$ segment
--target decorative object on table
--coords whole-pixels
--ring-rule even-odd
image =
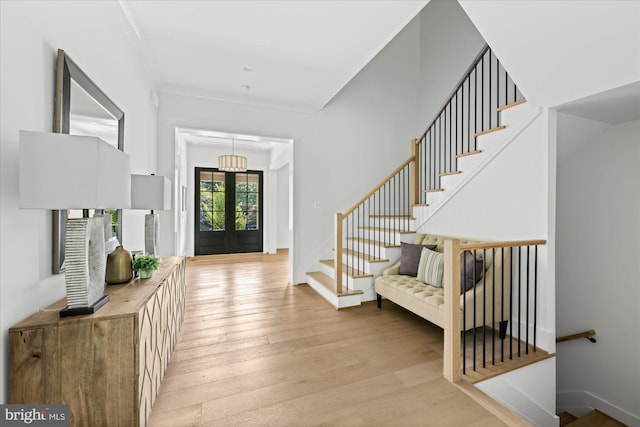
[[[88,208],[103,209],[130,207],[130,167],[128,154],[95,137],[25,131],[21,131],[19,168],[20,184],[20,208],[31,209],[83,209],[83,218],[68,219],[66,223],[65,252],[65,281],[68,306],[60,312],[60,317],[93,313],[110,299],[104,292],[106,265],[104,219],[99,217],[88,218]]]
[[[119,245],[116,249],[107,256],[106,271],[106,275],[105,279],[108,284],[117,284],[129,282],[133,277],[133,269],[132,265],[133,261],[131,253]]]
[[[154,256],[158,255],[159,229],[159,216],[153,210],[167,210],[171,209],[171,181],[167,178],[163,176],[153,175],[143,175],[131,174],[131,209],[139,209],[150,210],[151,212],[145,216],[145,252],[150,255]]]
[[[154,271],[159,269],[160,259],[154,256],[148,255],[141,255],[134,258],[133,264],[133,268],[136,273],[138,273],[141,279],[146,279],[151,277],[153,272]]]
[[[247,158],[243,156],[235,155],[235,141],[236,140],[232,139],[232,155],[220,155],[218,158],[218,168],[220,171],[231,172],[247,172]]]

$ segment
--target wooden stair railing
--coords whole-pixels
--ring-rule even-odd
[[[587,338],[591,343],[595,343],[598,341],[592,336],[596,335],[596,331],[592,329],[586,331],[559,337],[556,338],[556,343],[564,342],[583,338]]]
[[[343,281],[343,256],[345,240],[357,237],[358,230],[367,230],[370,238],[373,231],[375,237],[381,238],[381,243],[387,243],[386,236],[382,235],[399,231],[409,231],[407,227],[392,227],[391,221],[384,220],[385,217],[397,214],[409,215],[411,206],[416,205],[417,195],[414,190],[418,187],[413,183],[417,176],[417,157],[413,154],[357,202],[343,213],[335,213],[334,267],[337,294],[344,292],[345,285]],[[403,180],[403,190],[407,194],[391,193],[393,189],[388,189],[389,185],[397,180]],[[369,226],[369,219],[372,217],[383,219],[384,227],[375,229]],[[353,241],[345,256],[355,258],[355,254],[363,251],[356,250],[357,243]],[[412,143],[412,152],[418,141],[414,139]],[[395,200],[388,200],[395,196]],[[349,286],[347,282],[346,286],[347,290]]]
[[[445,378],[451,382],[458,382],[465,376],[474,382],[501,373],[499,365],[504,365],[505,372],[517,365],[511,361],[517,358],[521,360],[523,365],[548,358],[550,354],[539,350],[536,346],[537,319],[536,315],[537,299],[537,249],[539,245],[546,245],[546,240],[533,240],[471,244],[462,244],[456,239],[449,239],[444,241],[444,293],[445,315],[444,340],[444,360],[443,373]],[[484,340],[480,350],[475,345],[471,348],[473,360],[472,366],[466,366],[466,336],[462,331],[468,329],[468,325],[462,326],[462,321],[465,317],[465,310],[469,310],[469,316],[477,317],[475,311],[480,304],[475,301],[475,289],[472,307],[461,307],[460,282],[461,274],[461,254],[465,251],[471,251],[475,257],[481,256],[486,262],[488,254],[491,255],[492,283],[484,282],[483,299],[488,291],[487,286],[491,286],[492,308],[500,303],[503,314],[498,318],[485,310],[481,315],[487,319],[476,326],[475,319],[473,326],[484,333],[489,330],[492,349],[485,348]],[[500,342],[496,347],[494,325],[500,323]],[[501,274],[495,273],[497,257],[501,257]],[[514,331],[512,324],[517,313],[518,329]],[[476,358],[481,359],[483,365],[476,368]],[[521,334],[521,324],[526,331],[523,341]],[[512,344],[515,340],[518,352],[513,352]],[[509,350],[506,354],[504,341],[509,342]],[[501,319],[508,318],[509,329]],[[529,337],[529,329],[533,330],[533,337]],[[483,310],[487,301],[483,301],[481,310]],[[477,329],[473,329],[474,340]],[[514,291],[518,299],[514,301]],[[461,342],[465,335],[465,343]],[[485,264],[483,270],[488,270]],[[504,298],[495,296],[501,294]],[[499,353],[495,354],[498,346]]]
[[[370,219],[376,216],[399,215],[410,217],[414,206],[429,206],[426,200],[429,193],[441,191],[440,179],[446,176],[457,174],[457,162],[459,158],[479,153],[476,140],[481,135],[504,128],[500,121],[500,111],[523,102],[523,96],[489,47],[485,45],[465,72],[421,137],[411,141],[411,157],[344,213],[336,213],[335,221],[334,259],[336,289],[338,293],[344,292],[343,276],[343,252],[353,254],[362,248],[353,241],[345,252],[345,237],[355,237],[360,227],[368,226]],[[385,229],[384,233],[378,233],[375,238],[395,232],[390,225],[396,221],[382,220]],[[392,183],[404,182],[392,190]],[[365,237],[372,235],[369,229]],[[386,197],[395,199],[391,203]],[[349,286],[347,277],[347,291]]]

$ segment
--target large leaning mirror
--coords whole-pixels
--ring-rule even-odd
[[[53,132],[90,136],[96,136],[124,151],[124,113],[62,50],[58,50],[56,69],[55,98]],[[118,241],[122,242],[122,210],[105,211],[73,210],[55,211],[53,214],[53,273],[60,273],[64,272],[65,246],[65,226],[67,218],[79,217],[102,213],[110,215],[112,219],[112,230]]]

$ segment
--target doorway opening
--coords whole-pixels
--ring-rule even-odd
[[[263,252],[263,195],[263,171],[231,172],[225,172],[215,168],[207,168],[195,167],[194,217],[195,255],[206,255],[253,252]]]

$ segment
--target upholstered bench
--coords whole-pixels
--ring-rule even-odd
[[[494,250],[480,251],[475,252],[477,262],[480,262],[482,273],[475,284],[464,290],[460,296],[461,314],[461,330],[467,330],[485,325],[500,324],[501,336],[504,336],[510,311],[510,252],[506,249],[503,257],[502,250]],[[400,274],[401,260],[386,270],[374,281],[378,300],[378,308],[382,308],[382,298],[385,298],[443,328],[445,323],[445,311],[444,288],[430,285],[411,275]],[[421,234],[416,237],[416,244],[435,246],[434,251],[443,252],[445,240],[452,237],[426,234]],[[483,242],[455,238],[462,244]],[[467,314],[463,317],[462,308],[466,307]]]

